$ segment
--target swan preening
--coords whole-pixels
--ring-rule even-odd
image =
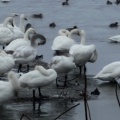
[[[19,82],[17,76],[18,75],[13,72],[11,70],[8,74],[8,81],[0,81],[0,104],[1,104],[10,100],[13,98],[15,98],[13,97],[18,95],[19,87],[20,89],[19,84]]]
[[[92,62],[92,63],[96,61],[97,59],[97,51],[95,45],[91,44],[92,45],[86,45],[85,42],[85,32],[86,31],[82,30],[79,31],[79,29],[74,29],[74,33],[75,31],[78,32],[79,32],[80,36],[81,36],[81,40],[80,44],[75,44],[70,48],[69,53],[71,55],[74,57],[74,61],[76,65],[76,66],[80,66],[84,65],[88,62]]]
[[[46,43],[46,39],[43,35],[39,34],[36,34],[32,36],[31,41],[31,45],[30,46],[28,45],[23,45],[19,47],[15,50],[13,54],[13,59],[14,57],[15,62],[21,64],[19,67],[18,72],[21,71],[22,64],[28,63],[27,64],[35,59],[37,54],[37,49],[35,48],[39,45],[44,45]],[[27,71],[29,71],[29,65],[27,65]],[[36,40],[37,40],[40,39],[38,44],[37,42],[36,44]]]
[[[113,62],[109,64],[104,67],[103,68],[103,69],[93,78],[98,79],[105,81],[111,81],[112,82],[118,80],[120,77],[120,61],[115,61],[117,62]]]
[[[71,30],[70,32],[67,30],[63,29],[62,31],[59,31],[59,34],[62,34],[56,37],[55,38],[53,41],[53,43],[51,47],[52,50],[57,51],[64,51],[68,52],[71,47],[72,46],[76,43],[75,42],[71,37],[74,32],[75,34],[75,29]]]
[[[37,66],[36,65],[35,70],[31,71],[27,73],[26,73],[19,78],[20,86],[22,87],[35,88],[39,88],[39,89],[50,84],[56,80],[57,76],[57,74],[55,70],[51,69],[45,69],[45,68],[41,66]],[[41,97],[41,93],[39,90],[39,94]]]

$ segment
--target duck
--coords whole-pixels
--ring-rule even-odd
[[[72,46],[76,43],[75,40],[72,39],[72,34],[75,33],[76,33],[76,29],[74,29],[69,32],[69,31],[65,29],[63,30],[67,32],[65,32],[64,31],[64,35],[60,35],[54,38],[53,43],[51,47],[51,49],[57,52],[58,55],[60,53],[58,52],[68,53],[70,48],[72,47],[70,46]],[[65,34],[68,33],[67,37]]]
[[[112,5],[112,2],[108,0],[107,1],[106,3],[109,5]]]
[[[114,28],[112,27],[118,27],[118,22],[114,22],[116,23],[112,23],[108,26],[110,27]]]
[[[63,7],[65,5],[69,5],[68,0],[64,1],[66,2],[62,2]]]
[[[93,78],[95,79],[99,79],[103,81],[115,82],[116,81],[120,78],[120,61],[116,61],[114,62],[113,62],[103,67],[101,71],[96,74]]]
[[[4,25],[0,27],[0,45],[3,45],[3,49],[4,49],[4,45],[8,44],[9,43],[13,40],[14,36],[14,33],[12,29],[8,27],[8,24],[12,24],[10,25],[14,26],[13,23],[13,18],[11,17],[7,17],[9,18],[6,18],[3,24]]]
[[[29,39],[29,35],[31,34],[35,34],[36,33],[34,29],[33,28],[29,28],[24,35],[24,38],[22,38],[16,39],[11,42],[6,46],[4,50],[5,50],[6,53],[13,54],[14,51],[19,47],[23,45],[27,45],[30,46],[31,45],[31,41]]]
[[[54,56],[51,61],[50,68],[54,69],[57,73],[57,74],[61,74],[61,73],[65,74],[65,78],[64,87],[67,86],[67,74],[75,68],[76,66],[74,62],[74,58],[71,56],[66,56],[63,55],[59,56]],[[57,79],[56,82],[56,86],[59,86],[57,82]]]
[[[56,27],[56,24],[53,22],[49,24],[49,27]]]
[[[109,42],[115,43],[119,43],[120,41],[120,35],[116,35],[108,38]]]
[[[26,88],[38,88],[39,92],[39,97],[42,97],[41,88],[46,86],[52,83],[56,80],[57,76],[57,74],[55,70],[50,68],[51,69],[46,69],[42,66],[40,65],[38,66],[39,65],[35,66],[35,70],[29,72],[24,74],[20,77],[18,81],[19,81],[20,85],[20,87],[24,88],[28,87]]]
[[[0,84],[0,103],[1,105],[5,103],[10,101],[11,100],[15,97],[17,97],[19,92],[19,87],[20,89],[18,78],[16,73],[12,71],[11,70],[8,74],[7,79],[8,77],[8,81],[2,81],[1,79]]]
[[[10,0],[1,0],[1,2],[6,3],[10,2]]]
[[[15,64],[13,57],[10,55],[6,54],[4,50],[0,50],[0,75],[2,75],[10,71],[10,69],[11,71],[14,66]]]
[[[21,71],[22,64],[27,64],[27,73],[29,70],[29,64],[28,66],[29,62],[30,62],[34,60],[36,58],[37,54],[37,49],[35,49],[39,46],[38,45],[44,45],[46,43],[46,39],[43,35],[39,34],[36,34],[32,36],[31,41],[31,45],[30,46],[28,45],[23,45],[17,48],[12,55],[16,64],[17,62],[19,65],[18,72],[22,72]],[[36,40],[39,39],[40,39],[40,42],[37,44],[36,45]]]
[[[81,37],[81,41],[80,44],[76,44],[72,46],[71,47],[69,51],[69,54],[73,56],[74,57],[74,61],[77,67],[78,66],[79,67],[84,65],[88,62],[94,63],[97,59],[98,55],[97,53],[96,46],[94,44],[88,45],[85,44],[85,31],[83,30],[76,29],[76,32],[80,32],[79,33]],[[87,68],[83,69],[86,70],[86,69]]]
[[[74,29],[78,29],[78,27],[76,26],[71,27],[73,28],[66,28],[66,30],[70,31]]]
[[[33,14],[32,17],[35,18],[43,18],[43,14],[41,13],[37,14]]]

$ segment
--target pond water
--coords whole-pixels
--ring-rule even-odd
[[[108,42],[108,38],[112,36],[120,34],[120,27],[116,28],[108,28],[109,24],[120,20],[120,5],[114,4],[115,0],[112,0],[113,4],[111,5],[107,5],[105,0],[99,0],[101,1],[93,0],[69,0],[69,6],[62,6],[62,2],[65,0],[51,0],[47,1],[43,0],[12,0],[8,3],[4,3],[0,2],[0,20],[1,22],[8,16],[13,12],[21,14],[23,13],[27,16],[28,20],[27,22],[31,23],[38,33],[42,34],[46,37],[47,41],[45,45],[38,48],[38,55],[43,54],[44,58],[43,59],[45,62],[50,63],[53,56],[53,51],[51,50],[51,46],[54,38],[58,35],[58,30],[62,28],[66,28],[71,27],[75,25],[81,29],[84,29],[86,32],[86,44],[95,44],[98,52],[98,60],[94,63],[87,63],[87,69],[88,87],[93,91],[96,86],[93,85],[96,81],[91,78],[98,73],[104,66],[114,61],[120,60],[120,44],[110,43]],[[13,103],[7,104],[3,106],[0,106],[0,120],[19,120],[23,113],[30,117],[33,120],[52,120],[64,111],[77,103],[77,102],[72,103],[60,100],[58,101],[46,101],[41,103],[40,110],[33,111],[33,107],[31,102],[17,103]],[[118,120],[120,117],[120,113],[119,115],[120,110],[115,96],[115,84],[104,84],[96,87],[100,88],[99,89],[101,94],[93,100],[88,101],[91,113],[92,120]],[[79,101],[80,105],[70,111],[58,119],[65,120],[85,120],[83,101]],[[43,13],[43,19],[35,19],[30,16],[35,13]],[[55,28],[49,28],[49,24],[53,22],[57,23]],[[16,17],[16,23],[19,24],[19,19]],[[79,44],[79,37],[76,37],[76,40]]]

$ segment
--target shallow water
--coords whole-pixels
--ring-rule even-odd
[[[112,4],[114,5],[106,5],[106,0],[95,1],[97,0],[69,0],[69,6],[62,6],[63,1],[59,0],[50,0],[46,2],[45,0],[11,0],[8,4],[0,3],[0,12],[1,10],[0,19],[1,22],[8,16],[13,12],[21,14],[22,12],[27,16],[28,20],[36,30],[37,32],[42,34],[46,37],[47,41],[45,45],[38,48],[38,55],[43,54],[44,56],[43,61],[50,63],[51,59],[53,55],[53,51],[51,49],[52,42],[54,38],[58,35],[58,30],[62,28],[66,28],[71,27],[75,25],[82,29],[86,30],[86,44],[95,44],[98,52],[98,60],[94,63],[87,63],[87,70],[88,86],[92,91],[97,86],[93,86],[96,81],[91,78],[96,74],[106,65],[114,61],[120,60],[120,44],[113,44],[108,42],[108,38],[112,36],[116,35],[120,33],[120,27],[116,28],[109,28],[108,25],[113,22],[120,21],[120,5]],[[19,120],[23,113],[30,117],[31,119],[36,120],[52,120],[58,115],[76,103],[72,103],[63,101],[46,101],[41,104],[41,112],[37,110],[33,112],[32,104],[31,102],[19,103],[11,103],[0,107],[0,117],[3,120]],[[118,120],[120,116],[119,113],[119,109],[115,95],[114,84],[104,84],[98,87],[101,93],[98,97],[95,97],[95,100],[91,100],[89,101],[92,119],[93,120]],[[61,120],[66,119],[73,120],[84,119],[84,110],[83,103],[84,102],[80,101],[81,104],[77,107],[61,117]],[[43,19],[35,19],[30,16],[34,13],[43,13]],[[53,22],[57,23],[55,28],[49,28],[49,24]],[[76,37],[76,41],[79,42],[79,37]],[[17,25],[19,23],[18,18],[16,18]]]

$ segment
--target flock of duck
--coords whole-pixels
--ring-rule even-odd
[[[62,74],[61,73],[65,74],[64,88],[66,85],[67,87],[67,76],[69,72],[70,72],[77,67],[79,67],[81,72],[81,67],[84,66],[84,71],[86,70],[84,65],[88,62],[93,63],[97,60],[98,56],[96,46],[93,44],[88,45],[86,44],[86,40],[85,38],[86,34],[84,30],[80,30],[75,26],[71,29],[60,29],[58,32],[59,35],[53,40],[53,43],[51,47],[51,50],[55,51],[55,55],[51,60],[51,64],[50,64],[48,69],[47,70],[44,66],[38,65],[35,66],[34,70],[30,70],[29,67],[29,63],[36,59],[37,53],[37,49],[36,49],[39,45],[43,45],[46,43],[46,39],[43,35],[36,33],[35,29],[30,26],[26,29],[25,27],[25,23],[24,23],[27,19],[25,15],[23,14],[20,15],[20,23],[19,28],[15,23],[15,16],[19,15],[15,13],[12,13],[11,16],[6,18],[2,24],[0,24],[0,45],[4,47],[0,51],[0,75],[2,76],[6,74],[7,74],[7,81],[4,81],[1,76],[0,87],[0,104],[4,103],[4,102],[8,101],[16,96],[18,96],[20,89],[27,88],[38,88],[40,98],[42,95],[40,89],[42,87],[46,86],[50,84],[56,80],[56,83],[58,87],[57,80],[58,74]],[[94,78],[95,79],[100,79],[106,81],[117,81],[119,84],[120,70],[120,61],[116,61],[104,67]],[[112,42],[120,42],[120,35],[119,35],[108,38]],[[80,42],[79,44],[74,41],[76,40],[72,38],[73,33],[80,36]],[[27,64],[27,72],[25,73],[19,74],[20,71],[21,73],[22,64]],[[14,68],[15,64],[19,64],[19,67],[16,73],[14,70]]]

